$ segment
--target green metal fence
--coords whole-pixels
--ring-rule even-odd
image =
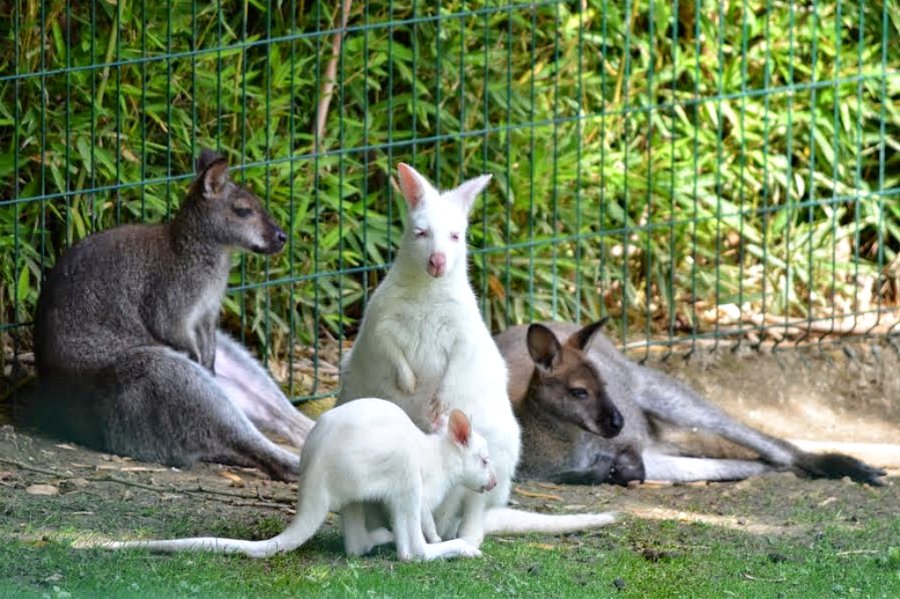
[[[69,245],[93,231],[122,222],[160,221],[176,207],[200,146],[216,147],[229,156],[240,179],[257,191],[290,234],[290,246],[277,258],[242,257],[230,283],[224,325],[264,351],[271,367],[297,397],[321,396],[333,388],[342,340],[351,338],[366,300],[391,260],[403,213],[389,181],[396,162],[408,161],[446,187],[485,171],[495,177],[471,224],[472,278],[491,328],[550,317],[583,321],[610,314],[619,337],[645,349],[681,344],[687,352],[711,345],[783,346],[851,335],[891,335],[897,322],[900,168],[900,8],[897,3],[764,1],[700,2],[540,1],[536,2],[280,1],[15,0],[4,4],[0,24],[0,309],[4,375],[9,376],[30,346],[30,322],[42,275]]]

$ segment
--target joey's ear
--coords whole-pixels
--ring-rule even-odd
[[[551,369],[554,361],[561,349],[561,346],[555,335],[550,329],[543,325],[535,323],[529,326],[527,334],[527,344],[529,353],[536,365],[545,369]]]
[[[198,178],[202,178],[202,185],[203,195],[208,196],[217,196],[222,192],[229,180],[229,172],[227,160],[217,153],[204,147],[197,161]]]
[[[463,412],[457,409],[453,409],[450,413],[449,417],[448,430],[451,436],[456,443],[464,447],[468,446],[471,433],[471,425],[469,420]]]
[[[574,334],[567,340],[566,344],[580,350],[584,350],[587,346],[592,338],[607,322],[609,318],[608,316],[599,320],[584,327]]]
[[[465,181],[452,192],[461,203],[464,210],[468,213],[480,193],[485,189],[492,177],[490,173]]]
[[[410,166],[404,163],[399,163],[398,168],[399,186],[408,204],[410,210],[415,210],[420,204],[427,190],[434,188],[423,176]]]

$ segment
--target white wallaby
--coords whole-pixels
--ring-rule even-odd
[[[373,398],[365,398],[331,410],[320,417],[306,440],[301,461],[298,488],[299,497],[297,514],[285,531],[269,540],[255,541],[208,537],[167,540],[116,542],[103,545],[111,549],[139,548],[162,552],[198,551],[221,553],[240,553],[259,558],[295,549],[305,543],[321,526],[329,511],[341,511],[346,552],[355,555],[365,554],[375,546],[394,541],[401,560],[481,556],[478,549],[460,538],[443,542],[436,534],[431,512],[459,483],[476,493],[490,491],[497,484],[485,439],[472,430],[469,419],[460,410],[452,410],[443,429],[429,436],[417,429],[403,411],[390,402]],[[365,528],[363,501],[383,502],[391,517],[393,532],[381,528],[370,531]]]
[[[520,455],[520,431],[507,395],[507,367],[483,321],[467,277],[466,231],[468,214],[475,200],[490,180],[489,174],[465,182],[456,189],[441,193],[409,165],[398,165],[399,185],[409,207],[405,231],[393,266],[368,303],[356,342],[342,364],[342,386],[338,404],[369,396],[387,397],[396,402],[422,430],[426,430],[436,414],[453,407],[472,415],[478,431],[487,439],[499,482],[493,492],[480,495],[456,488],[435,513],[439,532],[443,538],[459,537],[479,547],[485,533],[569,532],[602,526],[614,521],[609,514],[588,514],[551,516],[506,509],[516,465]]]

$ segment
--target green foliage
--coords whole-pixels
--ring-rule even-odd
[[[644,326],[647,333],[719,330],[720,314],[704,321],[704,309],[734,303],[742,313],[815,319],[882,309],[892,302],[880,274],[896,257],[898,230],[900,55],[900,9],[896,3],[703,2],[549,2],[502,5],[492,2],[353,2],[324,133],[318,140],[314,128],[341,3],[272,2],[153,3],[137,0],[58,3],[18,2],[2,33],[0,61],[0,309],[10,326],[30,321],[42,273],[66,247],[91,232],[120,222],[159,221],[176,208],[200,145],[227,152],[241,179],[260,194],[291,234],[291,246],[276,258],[243,257],[227,304],[228,324],[283,355],[293,339],[314,344],[326,330],[338,337],[352,333],[366,297],[391,259],[403,211],[390,188],[389,175],[398,161],[409,161],[447,187],[484,171],[496,177],[472,219],[473,280],[492,328],[540,317],[588,319],[610,312],[627,326]]]

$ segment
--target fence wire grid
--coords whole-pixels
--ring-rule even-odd
[[[290,1],[16,0],[4,3],[0,23],[0,330],[4,376],[11,377],[30,348],[30,324],[42,277],[68,247],[90,233],[122,223],[163,221],[177,208],[202,145],[229,156],[235,178],[257,192],[290,235],[289,245],[279,257],[242,256],[232,273],[222,324],[259,350],[296,399],[324,396],[336,386],[339,354],[353,336],[367,298],[388,268],[401,230],[403,207],[390,182],[395,165],[405,160],[445,188],[484,172],[495,176],[476,208],[470,229],[471,277],[490,328],[551,317],[582,322],[611,315],[610,334],[645,357],[650,351],[739,345],[781,347],[853,336],[890,336],[896,329],[900,291],[900,168],[900,8],[896,2],[674,1],[545,0],[536,2]]]

